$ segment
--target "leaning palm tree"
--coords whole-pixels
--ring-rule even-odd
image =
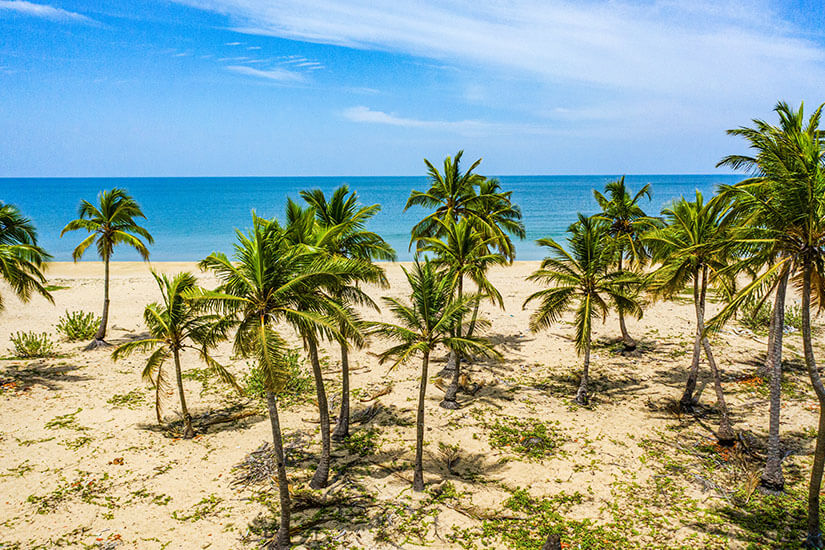
[[[593,319],[598,315],[605,319],[611,307],[621,308],[629,314],[641,315],[641,307],[630,289],[639,284],[638,277],[632,273],[612,270],[615,253],[609,238],[608,227],[603,221],[579,214],[578,221],[569,227],[568,250],[551,238],[539,239],[538,244],[549,249],[550,255],[543,260],[540,268],[532,274],[527,279],[550,287],[531,294],[524,303],[524,307],[534,300],[540,300],[538,308],[530,317],[530,330],[536,332],[548,328],[560,320],[565,313],[575,306],[576,349],[584,358],[581,380],[575,399],[579,404],[587,405],[589,398],[588,391],[592,328]]]
[[[318,287],[326,287],[338,281],[339,277],[327,262],[317,262],[315,255],[291,243],[284,230],[275,222],[262,219],[253,214],[253,226],[247,235],[238,231],[234,257],[231,261],[224,253],[213,253],[199,264],[201,268],[211,270],[222,283],[214,292],[201,292],[197,299],[220,305],[226,313],[235,314],[237,321],[237,330],[234,340],[234,350],[237,355],[254,359],[263,377],[273,436],[281,509],[280,526],[274,543],[278,549],[289,549],[290,500],[277,402],[277,396],[284,388],[289,376],[284,363],[286,344],[276,327],[280,323],[313,325],[333,332],[337,330],[335,322],[316,312],[302,310],[304,293]]]
[[[384,297],[385,302],[399,324],[379,322],[373,324],[375,333],[401,343],[386,350],[379,356],[382,363],[395,358],[392,369],[419,354],[422,359],[416,426],[416,449],[413,486],[414,491],[424,491],[423,463],[424,408],[428,376],[429,359],[432,352],[441,345],[468,353],[474,353],[489,357],[501,357],[487,342],[479,338],[454,336],[454,328],[462,316],[466,314],[476,297],[471,295],[456,299],[453,293],[453,286],[447,274],[438,271],[430,261],[422,263],[416,261],[411,270],[403,269],[411,289],[411,303],[407,304],[395,298]]]
[[[706,203],[701,193],[697,190],[695,201],[688,201],[683,197],[662,212],[666,222],[665,227],[651,231],[645,237],[645,241],[653,252],[653,261],[661,265],[652,275],[651,290],[662,296],[670,298],[692,284],[696,319],[696,326],[692,361],[686,386],[679,405],[685,410],[691,410],[695,404],[693,393],[696,386],[701,355],[703,348],[712,373],[721,421],[717,437],[720,444],[731,445],[736,441],[736,437],[731,425],[721,384],[720,374],[706,333],[705,320],[705,307],[708,288],[712,282],[722,282],[725,268],[728,263],[727,245],[729,234],[725,217],[728,207],[726,202],[718,197]]]
[[[506,256],[491,251],[490,247],[497,241],[497,237],[484,238],[466,217],[457,222],[447,218],[447,220],[435,219],[436,223],[441,226],[438,232],[443,237],[421,237],[418,247],[421,252],[433,254],[433,264],[439,268],[443,267],[455,291],[455,300],[462,301],[464,297],[464,278],[469,277],[479,289],[479,295],[494,296],[501,302],[501,296],[486,276],[487,269],[494,265],[503,265],[507,263]],[[453,365],[451,381],[439,406],[449,409],[459,409],[456,399],[459,386],[460,374],[460,363],[457,349],[450,349],[449,363]],[[463,330],[463,316],[460,316],[454,328],[454,336],[461,338]],[[475,300],[473,304],[474,309],[480,300]]]
[[[53,299],[45,286],[46,279],[43,274],[46,264],[51,258],[42,248],[37,245],[37,234],[35,228],[30,219],[24,217],[16,206],[0,202],[0,277],[8,283],[14,292],[22,301],[27,302],[35,292],[53,303]],[[0,311],[4,308],[4,301],[0,295]]]
[[[66,232],[83,229],[90,233],[74,250],[72,256],[75,262],[81,259],[84,253],[92,244],[96,245],[98,254],[104,263],[104,301],[101,322],[93,341],[85,349],[92,349],[109,345],[105,341],[108,322],[109,306],[110,301],[109,296],[110,260],[115,246],[123,244],[133,247],[144,260],[148,260],[149,253],[146,245],[154,242],[149,232],[136,222],[136,218],[146,218],[138,203],[123,189],[103,190],[98,196],[97,205],[82,199],[78,211],[78,218],[68,223],[61,232],[61,238]]]
[[[188,439],[194,436],[191,417],[187,407],[182,381],[181,352],[187,349],[196,351],[212,373],[222,381],[239,389],[233,376],[211,356],[210,352],[219,342],[225,340],[233,322],[231,318],[205,311],[203,302],[193,301],[187,296],[198,290],[196,277],[189,273],[179,273],[171,279],[152,270],[152,274],[161,292],[162,302],[149,304],[144,311],[144,321],[151,336],[122,344],[114,350],[113,359],[117,360],[137,351],[151,352],[142,374],[143,379],[154,385],[156,391],[155,406],[158,423],[161,423],[162,396],[168,392],[170,386],[164,364],[171,356],[173,361],[184,426],[183,438]]]
[[[609,223],[609,233],[614,240],[616,249],[617,270],[623,273],[626,261],[631,269],[641,266],[648,254],[641,237],[643,233],[659,225],[657,220],[646,215],[639,203],[643,197],[651,198],[650,184],[645,185],[633,196],[625,185],[625,175],[620,178],[605,185],[605,195],[594,189],[593,194],[601,210],[597,216]],[[625,320],[625,312],[619,307],[618,314],[623,344],[626,350],[636,349],[636,341],[629,335]]]
[[[370,264],[374,260],[394,261],[396,257],[394,249],[379,235],[366,229],[367,222],[380,211],[380,205],[361,206],[356,191],[350,192],[348,186],[343,185],[335,189],[328,200],[321,189],[316,189],[300,192],[301,196],[314,209],[317,221],[326,237],[320,243],[328,253],[354,259]],[[332,440],[341,441],[349,435],[350,407],[349,346],[357,343],[361,339],[345,338],[340,341],[342,372],[342,390],[341,405],[335,429],[332,435]],[[365,282],[377,283],[383,287],[388,286],[383,270],[379,268],[369,269],[366,265],[362,275],[354,283]],[[348,293],[339,293],[340,298],[354,297],[356,304],[364,304],[373,305],[371,301],[365,300],[363,295]]]

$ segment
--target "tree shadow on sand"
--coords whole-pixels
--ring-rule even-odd
[[[0,370],[0,387],[17,391],[26,391],[36,386],[55,391],[63,389],[65,383],[81,382],[92,379],[82,374],[77,374],[81,367],[64,363],[53,365],[44,360],[38,360],[25,365],[15,364],[4,366]]]
[[[217,433],[228,431],[243,430],[267,419],[266,412],[256,407],[250,407],[242,402],[218,409],[211,409],[200,412],[195,411],[192,415],[192,425],[197,435]],[[178,438],[182,436],[184,429],[182,418],[161,425],[141,423],[136,426],[140,429],[160,433],[167,437]]]

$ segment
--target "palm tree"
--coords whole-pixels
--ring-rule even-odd
[[[233,376],[210,355],[210,351],[221,341],[225,339],[232,324],[232,319],[204,311],[204,303],[188,299],[188,295],[197,291],[197,280],[191,273],[180,273],[170,279],[165,275],[160,275],[153,270],[152,274],[161,292],[162,302],[149,304],[144,311],[144,320],[151,336],[123,344],[113,352],[113,359],[117,360],[136,351],[151,352],[142,374],[143,378],[154,385],[156,392],[155,406],[158,423],[161,423],[161,396],[170,388],[167,375],[163,367],[166,360],[173,358],[177,385],[184,425],[183,439],[193,438],[194,432],[183,389],[180,354],[185,348],[197,351],[212,373],[224,382],[239,389]]]
[[[806,205],[803,210],[798,203],[799,186],[806,180],[815,181],[817,168],[799,159],[799,143],[821,141],[821,132],[818,127],[820,107],[806,123],[802,106],[796,112],[786,103],[780,101],[774,109],[780,117],[778,127],[761,120],[754,120],[754,128],[743,127],[727,131],[731,135],[743,137],[754,151],[754,155],[731,155],[722,159],[718,165],[750,171],[752,176],[733,186],[722,186],[719,193],[731,202],[731,219],[735,229],[731,240],[740,261],[731,266],[732,274],[746,270],[762,271],[731,300],[730,304],[714,320],[714,324],[721,324],[745,301],[764,300],[771,292],[775,292],[765,369],[770,375],[770,416],[766,463],[761,478],[762,488],[775,493],[784,489],[782,466],[783,453],[780,438],[781,385],[782,369],[782,344],[784,329],[784,307],[787,285],[792,274],[799,272],[802,243],[798,237],[801,214],[813,205]]]
[[[629,314],[641,315],[641,309],[634,295],[627,290],[640,283],[633,273],[611,271],[615,255],[609,238],[608,227],[603,221],[579,214],[578,221],[569,227],[568,250],[551,238],[539,239],[538,244],[548,248],[550,253],[542,262],[540,269],[531,274],[527,279],[550,287],[531,294],[524,303],[524,307],[534,300],[541,300],[538,309],[530,316],[530,330],[536,332],[549,327],[560,320],[563,314],[575,305],[576,347],[578,353],[585,356],[580,384],[575,398],[579,404],[587,405],[589,398],[588,394],[592,320],[599,314],[605,319],[611,306],[624,309]]]
[[[396,257],[394,249],[378,234],[366,230],[367,221],[380,211],[380,205],[361,206],[356,191],[350,192],[348,186],[343,185],[335,189],[328,201],[320,188],[299,193],[314,210],[317,222],[329,237],[322,244],[325,250],[329,253],[370,263],[374,260],[395,261]],[[348,350],[352,339],[343,339],[339,342],[341,350],[342,378],[342,394],[340,411],[332,439],[340,442],[349,435],[350,412],[350,390]],[[365,270],[362,282],[375,282],[384,287],[388,286],[383,269],[377,268],[373,270]],[[356,295],[358,303],[372,303]],[[340,297],[347,297],[343,292]]]
[[[11,287],[13,291],[22,301],[27,302],[31,297],[33,293],[37,293],[53,303],[53,299],[44,285],[46,281],[43,272],[51,256],[43,249],[37,245],[37,235],[36,230],[30,219],[24,217],[16,206],[0,202],[0,275]],[[4,310],[4,301],[0,295],[0,311]]]
[[[317,256],[291,243],[284,229],[275,222],[262,219],[253,214],[253,226],[247,235],[238,231],[233,261],[222,253],[213,253],[200,263],[201,268],[212,270],[222,283],[215,292],[200,292],[198,299],[222,305],[224,309],[237,316],[237,330],[234,340],[234,351],[238,356],[253,358],[262,372],[271,424],[276,462],[281,509],[280,526],[274,543],[278,549],[289,549],[290,500],[276,396],[283,390],[289,376],[283,359],[287,344],[275,328],[278,323],[285,322],[293,326],[300,324],[319,327],[335,333],[336,324],[317,312],[304,310],[304,293],[318,287],[326,287],[338,281],[334,262],[316,262]]]
[[[666,222],[665,227],[654,230],[645,235],[645,241],[653,252],[653,260],[661,265],[652,275],[651,289],[662,296],[670,297],[682,291],[692,282],[696,321],[696,328],[692,361],[686,386],[679,405],[685,410],[691,410],[695,404],[693,394],[695,390],[702,350],[703,348],[713,376],[718,408],[722,417],[717,437],[720,444],[729,445],[734,444],[736,437],[730,422],[719,373],[706,332],[704,317],[707,291],[710,283],[722,281],[728,260],[726,250],[728,231],[725,221],[727,203],[719,198],[706,202],[701,193],[697,190],[695,201],[688,201],[683,197],[662,212]]]
[[[501,296],[487,278],[486,273],[490,266],[507,264],[505,255],[491,252],[490,247],[498,239],[494,237],[484,238],[473,226],[466,217],[457,222],[449,218],[445,221],[437,218],[435,222],[442,227],[437,231],[443,238],[427,237],[419,238],[419,251],[433,253],[433,264],[437,267],[444,267],[455,292],[455,297],[459,302],[464,298],[464,278],[469,277],[476,285],[479,290],[479,295],[492,296],[501,303]],[[445,391],[445,396],[439,406],[449,409],[459,409],[456,397],[459,388],[460,370],[460,363],[457,349],[451,349],[449,363],[453,365],[451,382]],[[463,316],[460,316],[454,328],[456,337],[462,337]],[[474,312],[479,300],[475,300],[473,304]]]
[[[657,226],[659,221],[647,216],[639,204],[642,198],[651,199],[650,184],[644,185],[635,195],[631,195],[625,184],[625,176],[605,184],[605,195],[594,189],[593,194],[602,212],[596,215],[609,223],[609,233],[615,242],[617,258],[617,271],[624,272],[624,260],[633,268],[641,265],[648,255],[641,237],[643,233]],[[622,341],[626,350],[636,349],[636,342],[628,333],[625,321],[625,312],[619,307],[618,312]]]
[[[98,196],[97,206],[83,199],[78,210],[78,218],[68,223],[61,232],[61,236],[70,231],[83,229],[91,233],[74,250],[72,256],[75,262],[81,259],[84,253],[92,244],[96,244],[98,254],[103,261],[105,266],[104,283],[104,303],[100,326],[93,340],[85,349],[92,349],[108,345],[105,340],[108,321],[109,303],[110,260],[115,246],[123,244],[133,247],[144,260],[148,260],[149,253],[146,244],[153,244],[153,238],[146,229],[137,224],[135,218],[145,218],[140,206],[124,189],[103,190]]]
[[[414,491],[424,491],[423,465],[424,405],[427,385],[430,354],[440,345],[463,352],[492,357],[501,357],[489,344],[478,338],[453,336],[455,326],[477,297],[469,295],[456,299],[453,293],[453,286],[446,274],[439,272],[429,260],[422,264],[416,260],[411,270],[403,269],[411,289],[411,304],[389,297],[383,298],[388,307],[398,321],[398,325],[380,322],[374,324],[374,333],[401,342],[380,354],[380,363],[395,359],[392,369],[416,355],[422,356],[422,368],[420,377],[416,429],[416,450],[413,487]]]

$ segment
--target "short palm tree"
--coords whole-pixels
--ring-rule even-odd
[[[416,426],[416,448],[413,489],[418,492],[424,490],[423,464],[424,408],[428,376],[429,359],[432,352],[440,345],[466,353],[473,353],[490,357],[499,357],[498,353],[487,343],[478,338],[453,336],[455,327],[477,297],[469,295],[456,300],[450,279],[445,273],[439,272],[431,262],[426,260],[423,264],[416,260],[411,270],[403,269],[411,289],[411,302],[408,304],[394,298],[384,297],[384,301],[399,324],[383,323],[374,323],[374,333],[399,342],[379,355],[382,363],[394,358],[393,368],[417,355],[422,358]]]
[[[145,218],[140,206],[124,189],[103,190],[98,196],[97,205],[82,199],[78,211],[78,218],[68,223],[61,232],[61,238],[66,232],[83,229],[90,233],[74,250],[72,256],[75,262],[81,259],[86,250],[95,243],[99,257],[104,261],[104,303],[100,326],[93,340],[86,349],[92,349],[108,345],[105,341],[108,322],[109,306],[110,301],[109,296],[110,262],[115,246],[123,244],[133,247],[145,261],[149,255],[147,244],[153,244],[153,239],[149,232],[136,222],[136,218]]]
[[[650,184],[644,185],[635,195],[631,194],[625,183],[625,176],[605,184],[605,195],[594,189],[593,195],[602,211],[596,215],[609,224],[609,233],[614,240],[616,251],[617,270],[622,273],[627,266],[631,269],[641,266],[648,254],[641,237],[647,231],[659,225],[657,220],[646,215],[639,202],[646,197],[651,200]],[[626,350],[636,349],[636,341],[629,335],[625,320],[625,312],[619,307],[618,312],[622,341]]]
[[[134,352],[151,352],[142,374],[144,379],[154,385],[156,392],[155,406],[158,423],[161,423],[161,411],[162,397],[168,390],[170,386],[164,364],[171,356],[173,361],[184,426],[183,439],[189,439],[195,435],[187,406],[182,381],[181,352],[187,349],[195,350],[212,373],[224,382],[238,388],[233,376],[209,354],[220,341],[225,340],[233,319],[205,311],[203,302],[193,301],[187,297],[198,290],[196,277],[189,273],[179,273],[169,280],[168,276],[151,271],[162,295],[162,302],[149,304],[144,311],[144,321],[151,336],[120,345],[113,353],[113,359],[117,360]]]
[[[612,248],[607,225],[603,221],[579,214],[578,221],[568,228],[568,250],[551,238],[539,239],[538,244],[549,249],[550,255],[543,260],[540,268],[532,274],[527,279],[549,287],[531,294],[524,303],[524,307],[534,300],[539,300],[539,306],[530,319],[530,330],[536,332],[548,328],[560,320],[564,313],[575,307],[576,350],[585,357],[581,380],[576,396],[576,402],[586,406],[589,399],[588,391],[592,328],[593,319],[598,315],[605,319],[611,307],[621,308],[629,314],[641,315],[641,309],[631,289],[640,282],[634,274],[612,270],[614,264],[615,252]]]
[[[379,235],[366,229],[367,222],[380,211],[380,205],[361,206],[356,191],[350,192],[348,186],[343,185],[335,189],[328,200],[321,189],[315,189],[301,192],[301,196],[314,209],[317,222],[328,237],[323,240],[322,246],[329,253],[370,263],[374,260],[394,261],[396,257],[394,249]],[[335,429],[332,435],[332,440],[341,441],[349,435],[350,407],[349,347],[362,339],[345,338],[340,341],[342,372],[342,392],[341,405]],[[369,269],[365,266],[362,281],[358,280],[354,282],[373,282],[385,287],[388,285],[382,268]],[[363,296],[355,294],[356,303],[368,303]],[[339,297],[346,298],[353,293],[340,293]]]
[[[456,300],[461,301],[464,297],[464,280],[467,276],[475,283],[480,295],[497,297],[500,304],[501,296],[486,276],[487,270],[494,265],[503,265],[507,263],[506,256],[491,251],[491,246],[498,240],[495,236],[484,238],[466,217],[456,222],[448,217],[446,220],[436,219],[436,223],[442,227],[437,231],[443,237],[422,237],[418,242],[418,248],[421,252],[433,254],[433,263],[438,269],[443,267],[453,286]],[[446,390],[444,399],[440,404],[443,408],[452,409],[459,408],[456,398],[459,386],[460,372],[460,363],[457,349],[451,349],[448,362],[452,367],[452,380]],[[455,326],[455,336],[461,337],[463,330],[463,315]],[[473,307],[477,306],[479,300],[474,300]]]
[[[713,376],[718,408],[722,417],[717,437],[720,444],[729,445],[735,443],[736,437],[730,422],[719,373],[706,332],[705,321],[705,307],[708,288],[712,282],[722,282],[728,262],[728,248],[729,234],[725,216],[728,208],[727,203],[719,198],[706,202],[700,192],[696,190],[695,201],[689,201],[682,197],[662,212],[667,224],[662,228],[651,231],[644,238],[653,253],[653,261],[661,265],[652,275],[651,290],[664,297],[672,297],[692,284],[696,319],[696,326],[692,361],[686,386],[679,405],[685,410],[691,410],[695,404],[693,394],[695,390],[702,350],[704,351]]]
[[[28,301],[34,293],[39,294],[53,303],[53,299],[45,286],[46,279],[43,274],[46,264],[51,258],[42,248],[37,245],[37,234],[34,226],[30,220],[21,214],[20,210],[16,206],[0,202],[0,275],[10,286],[15,294],[24,302]],[[0,311],[4,308],[4,301],[0,295]]]

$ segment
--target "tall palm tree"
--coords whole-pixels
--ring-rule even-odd
[[[380,205],[361,206],[356,191],[350,192],[346,184],[335,189],[328,201],[321,189],[306,190],[300,193],[306,202],[314,209],[317,222],[329,237],[323,240],[322,244],[325,250],[329,253],[370,263],[374,260],[394,261],[396,257],[394,249],[377,233],[367,231],[366,226],[369,220],[380,211]],[[339,342],[341,350],[342,378],[342,392],[341,405],[335,429],[332,435],[332,440],[341,441],[349,435],[350,413],[350,384],[348,351],[353,339],[343,339]],[[384,287],[388,286],[383,269],[377,268],[373,270],[364,270],[363,282],[375,282]],[[357,299],[357,303],[364,303],[364,299]],[[347,294],[342,292],[340,296],[345,298]]]
[[[605,195],[594,189],[593,195],[602,211],[597,216],[609,223],[609,233],[614,240],[616,249],[617,270],[622,273],[625,267],[624,262],[628,263],[631,269],[640,267],[648,255],[641,237],[643,233],[658,226],[657,220],[646,215],[639,203],[644,198],[651,199],[650,184],[645,185],[633,196],[625,185],[625,175],[620,178],[605,185]],[[636,341],[629,335],[625,320],[625,312],[619,307],[618,312],[622,341],[626,350],[636,349]]]
[[[11,287],[13,291],[22,301],[27,302],[31,297],[33,293],[39,294],[53,303],[53,299],[45,286],[46,279],[43,274],[47,263],[52,258],[45,250],[37,245],[37,232],[31,220],[25,217],[16,206],[0,202],[0,275]],[[0,312],[5,307],[4,301],[0,295]]]
[[[695,390],[702,350],[705,354],[712,373],[721,421],[717,437],[721,444],[730,445],[735,442],[736,437],[731,425],[721,384],[721,377],[707,336],[704,317],[707,291],[711,282],[721,282],[728,260],[726,248],[729,233],[725,221],[727,203],[719,198],[706,202],[700,192],[696,191],[695,201],[688,201],[683,197],[662,212],[666,222],[665,227],[654,230],[645,235],[645,241],[653,252],[653,260],[661,265],[652,275],[651,289],[662,296],[671,297],[692,284],[696,319],[696,326],[692,361],[687,382],[679,405],[685,410],[691,410],[695,403],[693,394]]]
[[[579,404],[587,405],[589,398],[588,392],[592,325],[593,319],[598,315],[605,319],[611,307],[622,308],[629,314],[641,315],[641,308],[630,289],[639,283],[638,277],[631,273],[612,270],[615,254],[609,238],[608,227],[603,221],[579,214],[578,221],[569,227],[568,250],[551,238],[539,239],[538,244],[548,248],[550,253],[542,262],[540,269],[531,274],[527,279],[549,287],[531,294],[524,303],[524,307],[534,300],[541,300],[538,308],[530,317],[530,328],[534,333],[546,328],[559,321],[564,313],[575,306],[576,349],[584,358],[581,380],[575,399]]]
[[[801,210],[799,202],[800,185],[814,186],[817,175],[816,161],[801,161],[799,147],[804,143],[815,149],[817,140],[822,147],[822,132],[819,128],[821,106],[806,122],[802,105],[797,111],[780,101],[774,109],[779,117],[779,125],[773,125],[762,120],[753,120],[754,127],[742,127],[728,131],[729,135],[743,137],[753,151],[753,155],[731,155],[722,159],[718,165],[751,172],[752,176],[733,186],[722,186],[719,194],[730,201],[732,224],[735,228],[731,241],[740,260],[730,267],[734,274],[746,270],[762,272],[741,290],[713,322],[719,324],[731,316],[737,307],[749,300],[764,300],[771,292],[775,294],[769,333],[766,365],[770,378],[770,409],[766,464],[761,477],[761,486],[768,491],[781,492],[785,486],[782,468],[783,453],[780,437],[782,350],[784,327],[784,307],[787,285],[793,273],[799,274],[802,242],[794,235],[800,232],[800,215],[813,205],[806,204]]]
[[[333,262],[317,262],[317,256],[291,242],[283,228],[275,222],[262,219],[253,214],[253,226],[247,235],[238,231],[234,257],[231,261],[224,253],[213,253],[199,264],[201,268],[211,270],[222,283],[215,292],[203,291],[195,298],[222,305],[226,312],[236,314],[237,330],[234,340],[234,350],[237,355],[254,359],[263,376],[275,452],[281,510],[280,525],[274,544],[280,549],[289,549],[290,500],[276,396],[283,390],[289,375],[284,362],[286,343],[275,327],[280,323],[313,325],[333,332],[337,331],[336,324],[321,313],[304,310],[304,293],[318,287],[325,287],[339,280]]]
[[[429,356],[440,345],[470,353],[491,357],[501,357],[489,344],[478,338],[454,336],[454,328],[476,297],[471,295],[456,299],[450,279],[429,261],[422,263],[416,261],[411,270],[403,269],[411,289],[411,303],[407,304],[395,298],[383,297],[385,302],[399,324],[375,322],[373,332],[400,343],[379,354],[381,363],[395,358],[392,368],[407,361],[415,355],[420,355],[422,359],[416,427],[416,450],[413,487],[414,491],[424,491],[423,464],[424,407],[427,387]]]
[[[454,289],[456,299],[461,302],[464,297],[464,278],[469,277],[476,285],[480,295],[497,297],[500,304],[501,296],[486,276],[487,271],[491,265],[503,265],[507,263],[506,256],[490,251],[491,245],[497,240],[496,236],[484,238],[466,217],[457,222],[447,217],[447,220],[435,219],[436,223],[442,227],[438,231],[443,237],[422,237],[419,241],[419,251],[433,254],[433,264],[439,268],[444,267]],[[449,363],[454,364],[452,379],[439,406],[449,409],[459,409],[456,399],[459,386],[460,372],[460,363],[457,349],[451,349]],[[462,334],[463,316],[460,316],[454,328],[455,336],[460,338]],[[472,304],[474,308],[480,300],[476,299]]]
[[[221,380],[239,389],[233,376],[209,354],[220,341],[225,340],[233,319],[205,311],[203,302],[193,301],[187,297],[198,289],[196,277],[190,273],[179,273],[171,279],[152,270],[152,274],[161,292],[162,302],[149,304],[144,311],[144,321],[151,336],[123,344],[113,352],[113,359],[117,360],[134,352],[151,352],[142,374],[143,378],[154,385],[156,392],[155,406],[158,423],[161,423],[161,397],[170,387],[163,363],[171,357],[174,362],[176,381],[184,424],[184,439],[193,438],[194,432],[183,389],[180,353],[187,348],[197,351],[212,373]]]
[[[100,192],[96,205],[86,200],[81,201],[78,211],[78,218],[68,223],[61,232],[61,238],[66,232],[83,229],[90,233],[74,250],[72,256],[75,262],[81,259],[84,253],[92,244],[96,245],[98,254],[104,263],[104,303],[100,326],[93,340],[85,349],[92,349],[109,345],[105,341],[108,322],[109,302],[110,261],[115,246],[123,244],[133,247],[144,260],[148,260],[149,254],[146,244],[153,244],[153,239],[149,232],[136,222],[136,218],[145,218],[140,206],[124,189],[116,188]]]

